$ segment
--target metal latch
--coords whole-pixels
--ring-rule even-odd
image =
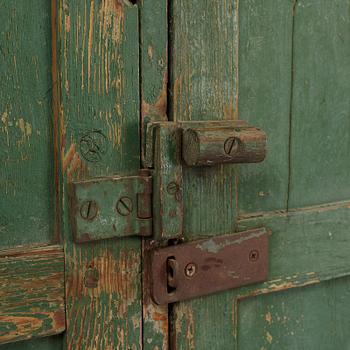
[[[75,242],[79,243],[117,237],[135,236],[152,237],[158,244],[159,248],[152,253],[150,269],[152,294],[156,303],[165,304],[262,281],[267,278],[268,264],[268,234],[264,228],[164,247],[171,240],[183,237],[183,171],[184,167],[205,166],[226,163],[255,163],[264,160],[266,153],[266,136],[264,132],[241,121],[171,122],[155,122],[149,120],[144,127],[142,160],[145,168],[136,176],[121,177],[117,176],[97,178],[85,181],[74,182],[70,184],[71,224]]]
[[[185,243],[158,249],[154,251],[151,263],[151,277],[153,299],[158,304],[166,304],[242,286],[263,281],[267,278],[268,268],[268,233],[264,228],[260,228],[230,235],[219,236],[207,239]]]
[[[261,162],[266,156],[266,136],[264,132],[242,121],[167,122],[154,122],[149,119],[144,128],[143,163],[147,169],[142,169],[140,175],[123,177],[116,176],[96,178],[90,180],[74,182],[70,185],[71,211],[71,225],[74,238],[77,243],[116,237],[137,236],[152,236],[156,240],[166,241],[170,239],[181,238],[183,234],[183,178],[182,173],[184,167],[193,166],[209,166],[220,163],[252,163]],[[152,219],[152,211],[157,214]]]

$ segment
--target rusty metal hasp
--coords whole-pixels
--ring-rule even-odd
[[[151,262],[151,288],[154,301],[158,304],[165,304],[222,291],[266,280],[268,271],[268,233],[264,228],[260,228],[229,235],[219,236],[207,239],[161,248],[154,251]]]

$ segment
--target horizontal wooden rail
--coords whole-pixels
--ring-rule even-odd
[[[64,254],[61,246],[49,246],[23,247],[0,251],[0,344],[60,333],[65,330],[64,286]]]

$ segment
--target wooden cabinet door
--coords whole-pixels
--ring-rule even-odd
[[[350,193],[349,162],[350,140],[350,0],[171,0],[30,0],[0,1],[0,346],[4,349],[98,349],[300,349],[348,349],[350,345],[347,334],[350,327],[348,313],[350,289],[348,253],[349,249]],[[269,276],[267,282],[164,306],[153,304],[147,287],[149,280],[147,265],[151,243],[137,237],[78,243],[73,241],[70,223],[68,190],[70,182],[102,176],[136,174],[141,166],[140,136],[144,118],[149,115],[162,121],[229,120],[242,119],[266,131],[268,138],[268,156],[262,164],[183,168],[184,237],[190,240],[236,232],[263,226],[269,230],[270,251]]]
[[[350,325],[349,310],[350,280],[349,248],[350,198],[350,98],[350,2],[346,0],[327,1],[319,0],[281,0],[201,1],[176,0],[171,2],[172,33],[171,40],[171,69],[172,115],[175,120],[216,119],[243,119],[266,131],[268,138],[268,154],[264,163],[257,165],[226,166],[199,170],[188,169],[185,174],[185,237],[191,239],[264,226],[270,231],[270,255],[269,278],[263,283],[173,305],[171,309],[171,336],[173,349],[324,349],[346,349],[350,347],[349,333]]]
[[[6,349],[138,349],[142,347],[141,330],[142,321],[141,298],[141,242],[138,237],[74,245],[69,222],[68,185],[71,181],[116,174],[125,175],[137,173],[139,166],[139,11],[137,6],[128,1],[108,0],[38,0],[20,0],[0,2],[0,154],[1,158],[0,183],[0,347]]]

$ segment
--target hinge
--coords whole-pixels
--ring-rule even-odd
[[[70,189],[71,211],[71,222],[74,239],[78,243],[116,237],[139,236],[152,236],[152,178],[147,170],[141,170],[139,176],[134,176],[118,177],[120,176],[95,178],[87,181],[73,182]]]

